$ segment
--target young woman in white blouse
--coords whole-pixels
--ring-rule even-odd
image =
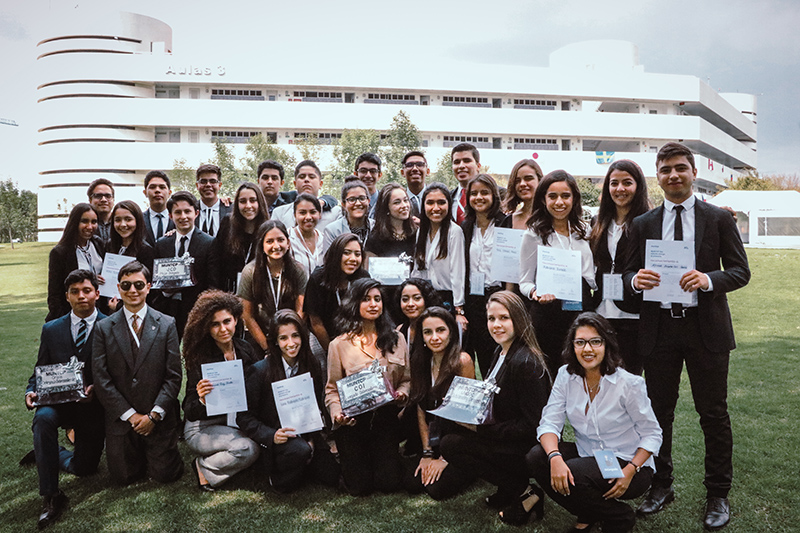
[[[294,201],[294,213],[296,226],[290,229],[290,241],[295,260],[299,263],[305,272],[308,278],[317,267],[322,265],[323,259],[323,237],[317,226],[321,218],[322,207],[318,198],[308,193],[300,193]]]
[[[546,175],[538,186],[534,197],[532,214],[528,222],[528,228],[523,235],[520,252],[520,292],[531,301],[530,312],[540,345],[546,356],[551,375],[555,375],[562,362],[561,356],[562,346],[569,327],[581,310],[590,310],[592,306],[590,289],[595,289],[594,263],[587,235],[587,228],[582,219],[581,197],[576,179],[564,170],[556,170]],[[581,252],[581,278],[582,298],[578,301],[557,300],[555,295],[537,290],[537,259],[539,246],[545,246]]]
[[[467,320],[464,315],[465,291],[464,237],[461,228],[452,221],[452,198],[448,189],[443,183],[435,182],[428,185],[423,194],[420,221],[414,253],[414,267],[410,276],[428,279],[443,299],[445,308],[455,312],[457,321],[462,329],[467,329]]]
[[[662,442],[662,431],[652,409],[643,378],[629,373],[622,368],[616,336],[608,321],[597,313],[582,313],[571,326],[564,352],[567,364],[560,368],[537,431],[539,442],[526,456],[529,472],[554,501],[576,516],[577,521],[572,531],[588,532],[596,522],[603,522],[603,533],[630,532],[635,524],[635,514],[631,507],[619,500],[638,498],[649,488],[655,468],[652,455],[657,454]],[[595,455],[596,451],[612,452],[611,464],[618,463],[623,476],[604,480]],[[559,442],[566,419],[573,426],[576,442]]]
[[[590,238],[591,247],[596,267],[596,282],[598,289],[595,293],[596,311],[608,320],[617,332],[621,356],[626,370],[639,376],[642,372],[642,360],[637,348],[638,338],[638,303],[636,298],[622,289],[621,276],[628,250],[628,231],[634,218],[650,210],[646,182],[642,170],[634,161],[620,160],[611,164],[604,180],[598,214],[594,222]],[[612,290],[613,284],[606,287],[605,278],[610,275],[609,280],[618,282],[616,293]]]

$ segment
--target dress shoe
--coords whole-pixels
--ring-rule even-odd
[[[60,489],[57,493],[52,495],[43,497],[43,501],[42,510],[38,520],[38,529],[43,529],[49,526],[58,520],[63,511],[66,507],[68,502],[67,496]]]
[[[515,501],[517,497],[512,493],[499,490],[491,495],[486,497],[484,501],[489,508],[499,510],[503,509]]]
[[[674,492],[671,486],[666,487],[656,486],[652,486],[644,500],[637,509],[637,513],[641,516],[653,515],[663,509],[666,505],[674,500],[675,496]]]
[[[217,490],[207,482],[205,484],[201,483],[198,470],[197,459],[196,459],[191,462],[198,488],[202,491],[211,493]]]
[[[727,498],[717,497],[707,497],[704,519],[704,528],[709,531],[715,531],[724,528],[730,521],[730,506]]]
[[[21,466],[31,465],[36,463],[35,450],[30,450],[27,454],[20,459],[19,464]]]

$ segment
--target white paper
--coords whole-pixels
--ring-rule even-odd
[[[324,425],[320,413],[315,394],[313,380],[310,373],[306,373],[272,383],[273,394],[280,421],[282,427],[294,428],[296,434],[310,433],[322,429]]]
[[[581,276],[582,272],[581,263],[581,252],[539,245],[537,255],[536,290],[537,295],[553,294],[557,299],[580,302],[582,298]]]
[[[136,258],[117,254],[108,253],[104,256],[103,263],[103,267],[100,275],[105,279],[105,283],[99,287],[99,295],[111,298],[115,297],[120,298],[118,290],[117,283],[118,273],[122,266],[136,260]]]
[[[368,263],[368,268],[370,276],[385,285],[399,285],[409,278],[410,270],[409,265],[402,261],[397,257],[370,257]]]
[[[665,303],[673,303],[692,304],[692,293],[683,290],[680,286],[680,280],[684,273],[694,269],[695,259],[693,241],[675,241],[653,240],[647,239],[646,244],[645,268],[659,273],[661,277],[660,284],[656,287],[643,291],[643,300],[648,301],[655,301]]]
[[[513,283],[519,283],[520,277],[520,252],[522,237],[525,230],[521,230],[508,228],[495,227],[495,238],[494,247],[492,252],[491,271],[491,278],[494,280]]]
[[[242,360],[234,360],[201,365],[202,377],[210,381],[213,387],[212,391],[205,396],[206,408],[208,416],[247,411],[247,404]]]
[[[603,274],[603,300],[615,300],[619,301],[623,300],[623,283],[621,274]]]

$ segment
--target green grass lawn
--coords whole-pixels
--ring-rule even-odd
[[[730,495],[733,518],[727,532],[799,531],[800,513],[796,498],[800,490],[800,427],[800,250],[748,250],[753,277],[749,286],[729,296],[739,348],[730,355],[729,406],[734,428],[734,486]],[[313,486],[286,497],[252,491],[247,474],[231,481],[231,489],[208,495],[197,490],[189,466],[190,454],[181,444],[187,471],[179,482],[164,486],[145,481],[123,489],[111,485],[104,459],[99,474],[82,480],[62,473],[61,486],[70,498],[70,508],[52,531],[356,531],[510,531],[481,502],[492,488],[482,482],[455,499],[438,503],[424,496],[380,495],[359,499],[329,489]],[[24,408],[23,393],[36,359],[39,334],[45,313],[48,244],[24,244],[12,250],[7,246],[0,249],[0,381],[0,531],[35,530],[40,504],[35,468],[19,467],[17,461],[32,447],[31,414]],[[676,501],[655,517],[638,521],[636,532],[702,532],[701,517],[704,503],[702,435],[684,374],[675,425]],[[540,532],[563,531],[571,525],[572,517],[548,500],[544,522],[531,524],[525,529]]]

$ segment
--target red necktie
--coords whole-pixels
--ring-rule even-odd
[[[466,191],[462,187],[459,203],[461,208],[457,210],[457,215],[456,220],[459,225],[464,221],[466,208]]]

